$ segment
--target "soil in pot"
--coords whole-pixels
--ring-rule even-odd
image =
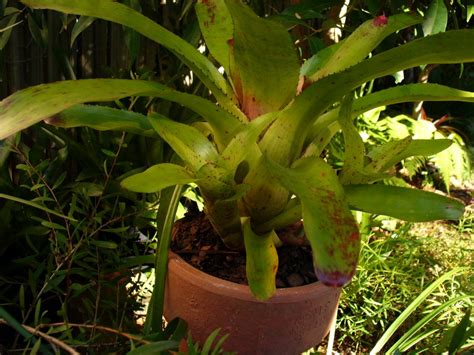
[[[241,251],[230,250],[222,242],[204,213],[189,213],[182,219],[176,222],[174,226],[171,249],[192,266],[206,273],[225,280],[240,284],[247,284],[245,267],[246,261],[245,253]],[[279,259],[279,266],[276,278],[276,284],[277,288],[297,287],[313,283],[318,281],[313,269],[311,249],[303,235],[301,222],[294,225],[277,231],[279,237],[286,245],[277,248]]]

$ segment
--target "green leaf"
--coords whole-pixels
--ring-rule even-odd
[[[198,0],[195,6],[196,13],[199,21],[199,26],[204,37],[207,46],[212,56],[224,67],[225,72],[229,73],[230,46],[228,42],[233,38],[233,25],[232,18],[226,5],[224,0]]]
[[[402,324],[415,310],[430,294],[444,282],[455,275],[466,272],[466,269],[460,268],[455,268],[440,277],[421,292],[421,293],[397,318],[384,333],[382,337],[378,340],[374,347],[370,352],[370,354],[376,354],[380,353],[384,346],[396,331]]]
[[[5,27],[4,27],[0,29],[0,51],[4,49],[4,48],[8,42],[9,38],[10,38],[12,29],[17,25],[21,23],[21,20],[20,22],[16,22],[17,18],[20,13],[19,10],[15,9],[16,11],[9,15],[10,16],[7,23],[6,22]],[[5,9],[8,10],[9,8]],[[4,21],[1,22],[4,23]]]
[[[246,254],[246,273],[250,289],[252,293],[258,300],[263,301],[269,299],[274,293],[276,289],[275,278],[278,267],[278,257],[275,246],[273,242],[273,236],[275,232],[273,231],[264,235],[258,235],[253,232],[250,222],[250,218],[246,217],[242,219],[242,223]]]
[[[408,136],[404,139],[391,141],[379,146],[375,147],[368,155],[371,161],[365,168],[367,173],[381,173],[389,168],[394,165],[394,161],[396,161],[396,157],[400,156],[409,146],[412,141],[411,136]]]
[[[235,116],[245,120],[240,111],[232,101],[232,90],[223,77],[208,59],[199,53],[196,48],[178,36],[169,31],[133,9],[117,2],[108,0],[23,0],[21,1],[32,8],[49,9],[79,15],[95,17],[114,22],[131,28],[146,37],[164,46],[174,53],[183,63],[187,65],[212,92],[220,104],[232,112]]]
[[[142,355],[157,354],[164,351],[177,350],[179,343],[178,341],[170,340],[165,340],[163,341],[155,342],[144,345],[139,347],[134,350],[128,352],[127,355]]]
[[[427,63],[439,63],[437,64],[474,61],[474,30],[454,30],[415,40],[372,57],[342,72],[330,75],[319,80],[302,92],[287,109],[282,112],[280,116],[268,130],[261,143],[262,151],[266,152],[271,159],[287,165],[300,154],[307,134],[314,121],[332,104],[341,100],[343,96],[364,83],[381,76],[388,75],[401,70]]]
[[[470,19],[474,13],[474,5],[467,5],[467,11],[466,18],[466,22],[469,22],[470,20]]]
[[[1,193],[0,194],[0,198],[3,198],[9,200],[27,205],[41,210],[47,213],[72,221],[77,222],[77,220],[71,217],[68,217],[46,207],[31,201],[26,200],[13,196],[8,195]]]
[[[448,11],[445,4],[444,0],[432,0],[427,12],[425,19],[422,25],[424,35],[426,36],[442,32],[446,30],[448,19]]]
[[[389,186],[381,184],[376,184],[372,185],[348,185],[344,187],[349,206],[353,209],[380,215],[385,215],[412,222],[421,222],[437,220],[456,220],[463,216],[464,209],[464,205],[459,201],[437,194],[420,190],[395,186]]]
[[[474,92],[460,90],[437,84],[426,83],[426,84],[416,83],[418,84],[411,84],[398,86],[373,93],[362,97],[354,101],[352,107],[352,118],[356,117],[361,114],[375,108],[405,102],[432,101],[451,101],[474,102]],[[307,141],[313,141],[315,137],[331,124],[335,122],[339,116],[339,107],[320,116],[314,124],[308,136]]]
[[[402,147],[392,149],[392,154],[386,156],[387,159],[385,165],[384,163],[383,168],[388,168],[405,159],[409,157],[416,156],[423,156],[427,157],[438,153],[448,148],[452,143],[452,141],[448,139],[432,139],[424,140],[420,139],[418,140],[411,140],[405,149],[397,149]],[[380,152],[377,150],[369,152],[369,156],[373,159],[377,159],[376,157]]]
[[[73,28],[71,34],[71,38],[70,42],[71,48],[74,43],[77,37],[85,30],[95,21],[95,17],[85,16],[80,16]]]
[[[147,117],[141,114],[129,111],[121,110],[103,106],[93,105],[76,105],[59,113],[52,118],[47,120],[46,122],[55,126],[64,128],[85,127],[89,127],[99,131],[114,130],[123,131],[150,137],[158,137],[158,135],[149,122]]]
[[[299,64],[295,49],[290,36],[284,27],[277,23],[267,19],[260,18],[247,6],[243,4],[238,0],[225,0],[231,15],[234,27],[233,41],[230,42],[231,50],[230,75],[243,112],[251,119],[259,116],[265,113],[278,110],[284,106],[296,95],[299,73]]]
[[[47,38],[48,36],[47,29],[41,29],[36,22],[32,14],[30,12],[27,17],[28,25],[31,35],[36,44],[42,48],[47,48]]]
[[[332,168],[322,159],[315,157],[311,157],[298,160],[291,169],[282,167],[268,160],[268,165],[273,173],[284,186],[296,194],[301,203],[305,233],[312,247],[315,270],[319,280],[329,286],[337,287],[342,286],[350,281],[355,272],[360,248],[360,239],[357,224],[345,200],[343,187],[339,183],[338,178]]]
[[[274,111],[263,115],[255,119],[250,123],[242,127],[239,132],[233,134],[234,138],[230,142],[222,154],[222,158],[227,166],[232,169],[236,169],[237,165],[244,160],[247,155],[251,154],[253,150],[249,148],[256,144],[261,133],[276,119],[277,115]],[[244,150],[243,147],[247,147]]]
[[[208,121],[214,130],[216,140],[220,143],[225,142],[230,139],[229,134],[241,124],[237,119],[210,101],[196,96],[176,91],[155,82],[135,80],[109,79],[87,79],[85,80],[65,81],[31,87],[17,92],[0,102],[0,140],[32,125],[43,119],[49,118],[48,122],[54,125],[57,118],[59,126],[62,118],[51,117],[66,109],[81,103],[111,101],[130,96],[157,96],[181,104],[195,111]],[[77,114],[80,109],[76,108],[73,112]],[[92,118],[85,121],[90,124]]]
[[[382,42],[382,40],[391,34],[404,28],[415,25],[422,22],[422,18],[420,16],[403,13],[388,17],[380,16],[365,22],[361,25],[346,39],[337,45],[333,53],[326,59],[322,68],[309,77],[311,81],[315,81],[323,77],[343,70],[362,61],[374,49]],[[306,70],[309,72],[315,72],[312,70]]]
[[[352,117],[351,115],[353,95],[351,94],[346,95],[342,103],[340,111],[339,120],[344,138],[344,164],[339,178],[342,184],[347,184],[359,179],[364,169],[365,149],[364,143],[352,121]]]
[[[456,353],[464,344],[467,339],[466,338],[468,328],[470,327],[472,323],[470,319],[471,312],[471,308],[468,308],[465,314],[459,323],[456,327],[451,340],[448,351],[452,354]]]
[[[185,124],[174,122],[156,113],[152,113],[149,117],[150,122],[152,126],[158,133],[172,148],[185,163],[195,172],[199,171],[203,166],[209,163],[216,163],[220,161],[219,155],[211,142],[200,131],[193,127]]]
[[[114,250],[118,248],[118,247],[117,243],[111,241],[95,240],[90,240],[90,244],[91,244],[97,247],[105,249]]]
[[[177,165],[166,163],[155,165],[142,172],[128,177],[121,182],[121,186],[127,189],[135,192],[150,193],[158,192],[167,187],[175,185],[182,185],[190,183],[197,179],[184,168]]]

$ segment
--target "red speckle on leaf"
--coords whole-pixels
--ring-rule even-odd
[[[388,22],[388,18],[384,15],[382,15],[375,18],[374,17],[373,24],[378,27],[387,25]]]
[[[233,47],[234,45],[234,38],[232,38],[227,41],[227,42],[229,46]]]

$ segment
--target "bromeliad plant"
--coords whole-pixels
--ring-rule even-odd
[[[403,14],[388,17],[381,16],[364,23],[345,40],[322,51],[301,66],[296,49],[286,29],[272,20],[260,18],[238,0],[198,0],[196,9],[202,33],[213,61],[187,42],[125,5],[109,0],[22,0],[27,6],[104,19],[127,26],[166,47],[186,65],[212,93],[215,101],[176,91],[157,82],[107,79],[68,81],[37,86],[17,92],[0,102],[0,140],[41,120],[60,127],[88,126],[101,130],[121,130],[164,139],[181,159],[182,164],[161,163],[123,180],[121,186],[137,192],[152,193],[174,185],[196,183],[205,201],[205,211],[214,228],[227,246],[236,249],[245,248],[247,256],[247,273],[250,289],[258,300],[268,299],[275,292],[275,277],[278,261],[275,245],[279,243],[275,230],[303,219],[305,234],[312,247],[316,274],[324,284],[339,287],[349,282],[355,271],[360,247],[359,231],[350,209],[391,216],[411,221],[425,221],[439,219],[458,219],[464,208],[459,202],[439,195],[412,189],[389,186],[380,183],[394,164],[410,156],[435,154],[451,145],[449,140],[415,140],[410,137],[390,142],[367,151],[352,121],[354,117],[375,107],[409,101],[443,100],[474,101],[474,94],[439,85],[427,84],[404,85],[384,90],[353,100],[353,90],[373,79],[426,63],[457,63],[474,61],[474,30],[449,31],[413,41],[366,59],[375,47],[388,35],[423,21],[418,16]],[[185,125],[153,112],[146,116],[102,106],[81,104],[119,99],[128,96],[150,96],[172,101],[188,108],[200,115],[205,125]],[[345,158],[343,167],[338,172],[319,156],[333,137],[340,130],[344,135]],[[222,75],[215,62],[225,70]]]

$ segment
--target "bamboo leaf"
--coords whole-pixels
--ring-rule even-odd
[[[131,8],[117,2],[108,0],[22,0],[23,3],[32,8],[45,9],[49,9],[72,14],[95,17],[114,22],[131,28],[146,37],[164,46],[174,53],[183,63],[187,65],[212,92],[220,104],[228,109],[237,117],[241,117],[241,113],[232,101],[232,90],[223,77],[208,59],[202,55],[190,44],[181,38]]]
[[[72,48],[72,46],[79,35],[85,30],[92,25],[92,24],[95,20],[95,18],[94,17],[86,16],[80,16],[76,23],[75,24],[72,30],[70,44]]]
[[[167,187],[178,185],[184,185],[193,182],[197,179],[184,168],[178,165],[166,163],[155,165],[140,173],[128,177],[121,182],[122,187],[135,192],[150,193],[158,192]]]
[[[5,199],[24,204],[25,205],[39,209],[47,213],[72,221],[77,222],[77,220],[71,217],[69,217],[57,212],[37,203],[6,194],[0,193],[0,198],[1,198]]]
[[[233,39],[230,43],[231,47],[230,75],[243,111],[250,119],[260,116],[265,113],[278,110],[288,103],[296,95],[299,73],[299,64],[295,49],[290,36],[284,27],[277,23],[267,19],[260,18],[247,6],[238,0],[225,0],[233,22],[234,28]]]
[[[281,184],[296,194],[301,202],[302,214],[305,232],[313,251],[313,260],[316,274],[319,280],[328,286],[339,287],[349,282],[355,272],[360,248],[360,240],[358,228],[353,216],[345,200],[344,191],[338,180],[337,176],[331,167],[320,158],[312,157],[298,160],[292,169],[282,167],[268,160],[268,165],[272,172]]]
[[[432,1],[429,7],[422,25],[424,35],[426,36],[442,32],[446,30],[448,19],[448,11],[444,2],[444,0],[432,0]]]
[[[273,231],[264,235],[258,235],[253,232],[250,222],[250,217],[242,218],[242,223],[246,254],[246,273],[250,289],[253,295],[259,300],[263,301],[269,299],[274,293],[276,289],[275,278],[278,267],[278,257],[275,246],[273,242]]]
[[[412,222],[421,222],[437,220],[455,220],[462,217],[464,210],[464,205],[459,201],[437,194],[420,190],[380,184],[372,185],[348,185],[344,187],[349,206],[353,209],[380,215],[385,215]]]

